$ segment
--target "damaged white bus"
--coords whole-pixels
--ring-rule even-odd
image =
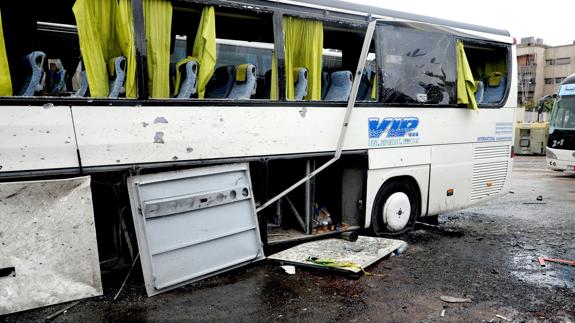
[[[24,1],[3,1],[0,5],[2,23],[0,54],[0,221],[12,224],[8,231],[22,230],[18,221],[5,222],[7,217],[25,219],[31,209],[40,218],[44,207],[56,208],[70,199],[56,199],[51,184],[82,177],[91,183],[81,200],[92,200],[97,243],[102,269],[136,255],[136,239],[150,295],[263,257],[263,245],[327,235],[349,230],[370,229],[378,235],[396,235],[411,229],[417,219],[470,206],[504,191],[510,179],[517,86],[514,40],[506,31],[337,1],[191,0],[67,0],[39,2],[31,7]],[[40,186],[26,199],[14,199],[14,186],[27,184]],[[6,252],[0,255],[0,267],[18,269]],[[55,241],[67,231],[47,232]]]

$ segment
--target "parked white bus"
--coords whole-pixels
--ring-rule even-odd
[[[9,67],[11,90],[0,89],[0,181],[8,183],[90,175],[101,259],[126,250],[122,223],[132,211],[142,261],[151,263],[145,273],[161,273],[168,254],[185,260],[186,253],[207,252],[198,245],[233,251],[237,259],[200,268],[194,275],[184,274],[148,286],[149,294],[222,269],[260,258],[261,247],[241,248],[243,236],[270,244],[333,234],[347,230],[370,229],[378,235],[396,235],[411,229],[417,219],[468,207],[504,192],[510,181],[517,80],[514,40],[507,31],[337,1],[311,0],[307,2],[250,0],[111,1],[117,16],[101,21],[77,1],[45,2],[30,10],[23,1],[0,4],[6,53],[0,52]],[[240,221],[233,215],[257,213],[259,225]],[[62,31],[61,25],[78,26],[78,32]],[[76,69],[82,82],[70,82]],[[213,212],[199,220],[189,215]]]
[[[571,75],[562,82],[559,92],[558,99],[555,103],[552,114],[549,131],[549,136],[547,144],[546,157],[547,164],[550,169],[558,171],[562,171],[575,172],[575,75]]]

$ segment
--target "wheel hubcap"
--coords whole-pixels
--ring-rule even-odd
[[[404,192],[398,192],[391,195],[386,201],[382,212],[383,220],[387,227],[387,229],[393,232],[397,232],[403,230],[406,226],[409,221],[410,216],[411,212],[411,206],[409,198]]]

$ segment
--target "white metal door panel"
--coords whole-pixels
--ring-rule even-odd
[[[470,197],[472,186],[473,162],[473,144],[461,144],[459,145],[450,145],[436,146],[432,147],[432,159],[430,181],[429,201],[428,214],[435,215],[441,213],[464,208],[470,205]],[[448,195],[448,190],[452,190]]]
[[[248,163],[219,166],[130,177],[128,181],[130,197],[147,292],[151,296],[263,258],[263,246],[261,242],[250,179]]]
[[[35,107],[13,106],[4,106],[0,111],[0,174],[6,172],[79,167],[73,124],[70,108],[66,106],[44,108],[40,106]]]

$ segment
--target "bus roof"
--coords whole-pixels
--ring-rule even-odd
[[[568,76],[563,80],[562,85],[569,84],[575,84],[575,74],[572,74]]]
[[[278,0],[268,0],[268,2],[296,4],[305,7],[311,7],[316,8],[321,7],[326,10],[341,10],[365,16],[372,15],[390,17],[414,21],[445,26],[470,30],[505,36],[510,36],[510,33],[506,30],[481,26],[432,17],[409,13],[377,7],[359,4],[338,0],[308,0],[304,1]]]

